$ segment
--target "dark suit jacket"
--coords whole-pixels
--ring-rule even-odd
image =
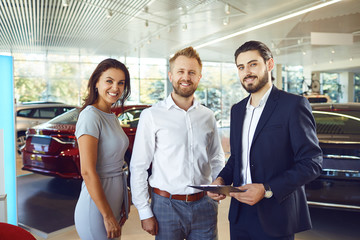
[[[312,228],[304,189],[304,185],[320,175],[322,162],[322,152],[319,146],[316,134],[315,123],[308,100],[303,97],[295,95],[279,90],[273,86],[255,131],[250,151],[250,169],[253,183],[266,183],[270,185],[274,195],[269,199],[263,199],[256,204],[259,218],[264,231],[271,236],[277,237],[289,235]],[[219,175],[225,180],[225,184],[229,185],[240,186],[244,180],[241,173],[242,165],[242,128],[249,96],[232,107],[231,113],[230,136],[231,155],[226,165]],[[236,222],[241,211],[242,204],[233,198],[230,205],[229,222]]]

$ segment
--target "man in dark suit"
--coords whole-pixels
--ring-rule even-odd
[[[311,229],[311,222],[304,189],[304,185],[320,175],[322,162],[322,152],[319,146],[316,134],[315,123],[308,100],[301,96],[294,95],[278,89],[273,85],[271,72],[274,67],[274,60],[271,52],[265,44],[257,41],[249,41],[238,48],[235,53],[235,60],[242,86],[251,94],[249,96],[233,106],[231,112],[230,138],[231,154],[226,165],[212,184],[219,185],[234,185],[245,192],[229,193],[232,198],[229,212],[230,230],[231,239],[252,240],[287,240],[294,239],[294,233]],[[213,193],[207,193],[212,199],[217,200],[225,199],[224,195]]]

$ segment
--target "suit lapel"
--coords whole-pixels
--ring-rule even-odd
[[[259,134],[265,125],[272,114],[278,102],[279,94],[280,93],[278,89],[274,86],[273,87],[270,94],[263,111],[260,118],[253,137],[252,146],[256,139]]]

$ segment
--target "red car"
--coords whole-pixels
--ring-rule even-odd
[[[28,129],[26,136],[26,141],[25,145],[22,149],[23,170],[30,171],[36,173],[64,178],[81,179],[79,152],[76,139],[74,134],[77,120],[79,113],[79,109],[73,109],[47,122]],[[123,108],[119,107],[113,108],[113,112],[117,115],[122,127],[129,139],[129,147],[125,155],[125,160],[128,166],[130,161],[136,130],[140,114],[149,105],[128,105]]]

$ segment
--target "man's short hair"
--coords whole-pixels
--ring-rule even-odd
[[[235,57],[235,63],[238,56],[241,53],[254,50],[257,50],[265,62],[271,58],[273,58],[273,56],[269,48],[263,43],[259,41],[250,41],[246,42],[242,45],[236,50],[234,55]]]
[[[198,62],[200,66],[200,69],[202,69],[202,62],[200,58],[198,53],[197,52],[194,48],[190,46],[190,47],[185,48],[176,52],[172,58],[170,58],[169,62],[170,66],[170,70],[172,70],[172,67],[175,60],[180,56],[184,56],[190,58],[195,58]]]

